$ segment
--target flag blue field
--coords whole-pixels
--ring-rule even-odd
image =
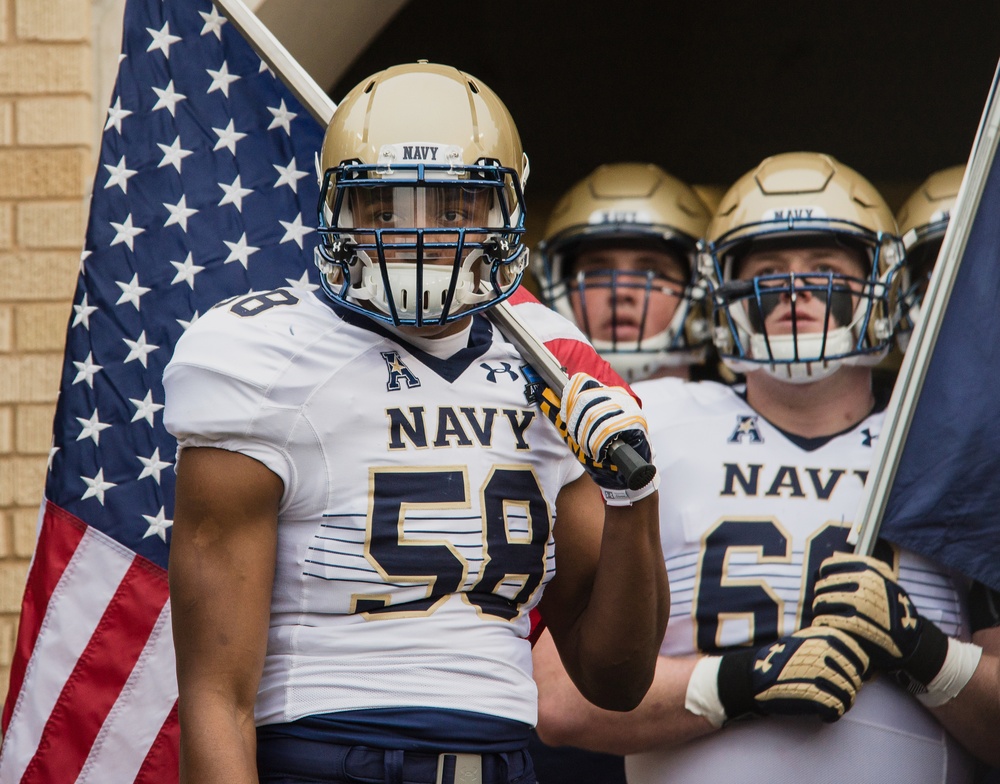
[[[1000,158],[995,156],[996,137],[977,145],[976,154],[986,154],[992,158],[940,325],[886,503],[879,535],[927,556],[1000,591]],[[961,198],[950,221],[957,224]]]

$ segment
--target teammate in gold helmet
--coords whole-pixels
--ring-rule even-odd
[[[536,269],[544,298],[549,305],[576,323],[613,367],[629,381],[670,373],[687,374],[689,365],[704,362],[709,333],[702,291],[696,284],[696,246],[708,222],[710,212],[691,187],[650,163],[616,163],[601,165],[576,184],[556,204],[539,247],[542,262]]]
[[[905,251],[905,265],[908,272],[908,285],[902,296],[904,311],[904,318],[896,332],[896,340],[902,350],[906,350],[915,320],[919,317],[924,295],[947,229],[965,173],[965,166],[959,165],[934,172],[910,195],[895,215]]]
[[[733,185],[711,223],[703,257],[715,314],[716,346],[746,377],[733,386],[663,377],[638,382],[662,479],[660,494],[660,537],[670,585],[671,611],[652,687],[638,708],[625,714],[602,711],[580,698],[549,639],[542,634],[532,653],[539,693],[539,738],[549,744],[624,755],[628,784],[770,784],[800,780],[971,784],[976,756],[996,766],[1000,637],[997,594],[942,563],[880,538],[872,556],[855,555],[848,539],[886,422],[887,395],[873,385],[873,364],[892,341],[901,254],[892,215],[874,187],[855,171],[825,153],[788,153],[767,158]]]

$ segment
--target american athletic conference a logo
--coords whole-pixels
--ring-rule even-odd
[[[388,378],[386,387],[387,391],[399,391],[401,388],[401,380],[405,382],[408,389],[416,388],[421,386],[421,382],[403,362],[397,351],[386,351],[381,353],[387,367],[388,373]]]
[[[737,414],[737,425],[727,440],[728,443],[742,443],[745,437],[750,444],[763,443],[764,440],[758,428],[758,415],[745,415]]]

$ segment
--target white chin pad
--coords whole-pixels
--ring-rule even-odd
[[[417,263],[386,263],[386,268],[392,300],[400,318],[414,318],[417,314],[417,303],[422,300],[421,318],[430,319],[441,317],[451,284],[453,270],[451,266],[423,264],[423,291],[417,289]],[[366,299],[384,313],[391,314],[388,294],[384,288],[382,277],[378,267],[366,264],[362,269],[360,290],[355,293],[358,299]],[[454,312],[467,305],[475,304],[483,300],[486,296],[475,291],[475,276],[470,269],[474,261],[471,256],[481,257],[481,253],[477,252],[467,258],[458,274],[450,310]]]

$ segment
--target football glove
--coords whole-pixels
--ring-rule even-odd
[[[921,617],[909,596],[896,580],[890,567],[884,562],[876,558],[843,553],[836,553],[823,561],[819,569],[813,604],[813,625],[839,629],[848,633],[860,642],[870,657],[874,668],[891,671],[902,670],[924,685],[930,683],[942,668],[948,651],[948,638],[937,626]]]
[[[869,665],[869,659],[860,645],[848,635],[836,629],[821,629],[809,627],[783,637],[758,649],[729,653],[722,656],[719,665],[717,679],[718,694],[727,719],[734,719],[748,714],[777,715],[814,715],[826,722],[836,721],[852,707]]]
[[[650,481],[638,489],[629,489],[624,477],[608,458],[608,448],[615,438],[620,437],[634,448],[645,461],[652,462],[652,451],[648,438],[647,422],[635,399],[624,388],[604,386],[588,374],[576,373],[568,380],[561,400],[549,386],[542,390],[539,401],[542,412],[552,421],[570,448],[601,489],[608,505],[628,505],[655,492],[659,485],[659,476],[655,473]]]

